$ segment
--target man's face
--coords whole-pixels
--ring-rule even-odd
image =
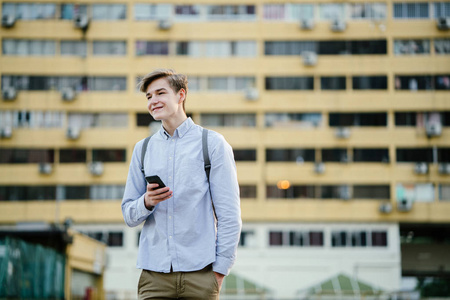
[[[147,106],[149,112],[155,120],[168,120],[172,118],[176,118],[178,114],[183,112],[182,105],[182,100],[184,100],[184,90],[182,89],[177,93],[174,92],[165,78],[162,78],[155,80],[148,85],[146,92],[146,96],[148,101]]]

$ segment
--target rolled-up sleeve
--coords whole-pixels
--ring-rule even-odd
[[[131,227],[135,227],[145,221],[152,212],[145,207],[144,198],[146,190],[146,183],[145,178],[141,171],[141,150],[143,141],[139,141],[136,145],[133,152],[130,165],[124,194],[121,206],[124,219],[126,224]]]
[[[236,169],[233,152],[231,147],[220,134],[215,134],[211,136],[210,150],[211,163],[210,184],[212,200],[214,204],[217,220],[216,260],[213,264],[213,270],[224,275],[228,275],[236,259],[236,255],[242,224],[241,217],[239,188]]]

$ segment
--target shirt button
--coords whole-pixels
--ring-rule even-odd
[[[169,176],[169,179],[172,179],[172,176]]]
[[[170,240],[172,237],[173,236],[169,236]]]
[[[173,216],[169,216],[169,219],[173,218],[171,217]]]
[[[172,157],[169,157],[169,160],[172,160]]]

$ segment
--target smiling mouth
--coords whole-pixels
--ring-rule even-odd
[[[159,110],[163,108],[164,107],[159,106],[161,107],[156,107],[152,108],[152,112],[158,111]]]

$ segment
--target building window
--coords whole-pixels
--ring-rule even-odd
[[[86,153],[87,153],[85,149],[61,149],[59,152],[60,159],[60,163],[85,163],[86,161]]]
[[[323,231],[269,231],[269,246],[290,246],[315,247],[319,246],[320,247],[324,245],[323,240]]]
[[[298,185],[290,186],[286,189],[287,188],[281,188],[276,185],[267,185],[266,190],[266,195],[268,199],[312,199],[316,198],[316,190],[315,186],[309,185]]]
[[[395,76],[395,89],[398,90],[409,90],[413,91],[420,90],[432,90],[433,88],[433,80],[432,76],[428,75],[418,75],[414,76]]]
[[[388,163],[389,161],[389,150],[387,149],[373,148],[371,149],[353,149],[353,161],[356,162],[379,162]]]
[[[233,149],[234,157],[235,161],[256,161],[256,149]]]
[[[255,86],[255,77],[207,77],[207,89],[211,91],[243,91],[247,89],[247,88],[251,88]]]
[[[345,90],[346,88],[346,77],[344,76],[336,76],[332,77],[322,77],[320,78],[321,82],[321,89],[324,90]]]
[[[207,5],[206,8],[207,18],[210,20],[220,20],[224,21],[229,20],[256,20],[255,5]]]
[[[416,19],[429,18],[429,4],[425,2],[418,2],[416,3],[394,3],[394,19]]]
[[[0,128],[7,126],[14,128],[40,128],[62,128],[65,123],[65,113],[58,111],[30,111],[22,110],[20,111],[0,111]]]
[[[352,197],[351,190],[350,186],[346,185],[323,185],[321,186],[320,187],[320,198],[323,199],[351,199]]]
[[[6,15],[11,15],[15,17],[15,19],[26,20],[52,19],[55,19],[56,15],[56,4],[52,4],[48,3],[49,4],[33,3],[16,3],[4,2],[2,5],[2,17]]]
[[[332,111],[329,115],[329,126],[332,127],[353,126],[360,127],[364,126],[379,127],[383,127],[387,126],[387,113],[332,113]]]
[[[443,18],[450,17],[450,2],[434,2],[434,18]]]
[[[386,19],[386,15],[387,7],[385,3],[352,3],[350,7],[350,15],[352,19],[365,19],[378,20],[382,20]]]
[[[450,201],[450,184],[440,184],[439,187],[439,201]]]
[[[354,90],[386,90],[387,88],[387,76],[353,76],[352,79],[352,85]]]
[[[331,242],[332,247],[344,247],[348,245],[347,242],[347,232],[345,231],[333,231],[331,234],[332,240],[332,244]]]
[[[435,53],[439,55],[448,54],[450,54],[450,39],[435,39],[434,41]]]
[[[20,201],[43,200],[54,200],[56,196],[56,190],[54,186],[47,186],[43,185],[35,186],[18,186],[8,185],[6,186],[0,186],[0,201]],[[0,155],[0,158],[4,157]]]
[[[441,163],[449,163],[450,161],[450,148],[438,148],[437,150],[438,162]]]
[[[346,4],[330,4],[326,3],[328,4],[320,4],[319,7],[319,11],[320,19],[323,20],[345,20],[346,18],[345,12],[346,8]]]
[[[124,128],[128,126],[128,115],[124,113],[68,113],[68,126],[81,129],[88,128],[108,128],[112,127],[117,128]]]
[[[248,247],[254,247],[258,245],[256,245],[255,232],[252,230],[242,230],[240,234],[240,238],[238,246],[247,248]]]
[[[0,164],[20,164],[24,163],[28,164],[37,163],[54,163],[54,149],[16,149],[0,148]]]
[[[94,200],[117,200],[122,199],[125,190],[125,186],[123,185],[92,185],[91,187],[90,185],[89,195],[89,199]]]
[[[390,186],[388,185],[354,185],[353,188],[353,198],[356,199],[375,199],[380,200],[378,199],[389,200],[390,198]]]
[[[336,148],[332,149],[322,149],[321,151],[322,161],[325,162],[341,162],[345,163],[349,161],[347,150],[346,148]]]
[[[143,126],[148,127],[151,123],[156,122],[152,116],[148,113],[139,113],[137,114],[136,115],[136,126]]]
[[[175,7],[175,11],[176,19],[179,20],[194,20],[198,18],[199,18],[201,7],[200,5],[176,5]]]
[[[61,41],[60,46],[60,54],[64,56],[77,56],[86,57],[87,55],[87,45],[86,41]]]
[[[209,127],[207,126],[216,127],[256,127],[256,114],[243,114],[237,113],[239,114],[201,114],[201,120],[202,126]]]
[[[96,231],[98,232],[85,232],[85,234],[92,238],[105,243],[110,247],[122,247],[123,245],[123,233],[122,231],[102,232]]]
[[[146,55],[168,55],[169,53],[169,43],[165,41],[137,41],[136,44],[136,54],[137,56]]]
[[[430,54],[430,40],[394,40],[394,54],[397,55],[405,55],[426,54]]]
[[[319,113],[265,113],[265,127],[286,128],[306,128],[317,127],[321,125],[322,119],[322,115]]]
[[[372,243],[372,247],[387,247],[387,232],[385,231],[372,231],[371,236]]]
[[[256,57],[256,42],[252,41],[208,41],[204,43],[204,47],[205,51],[204,56],[209,57],[229,57],[233,56],[252,57]]]
[[[55,41],[47,40],[30,40],[8,39],[4,39],[2,42],[3,55],[21,56],[55,56],[56,50],[56,45]]]
[[[122,20],[126,19],[126,5],[124,4],[93,4],[92,7],[92,19],[95,20]]]
[[[433,150],[430,148],[397,148],[396,151],[397,162],[425,162],[432,163],[433,161]]]
[[[304,52],[311,52],[318,53],[318,48],[319,42],[313,41],[266,41],[264,45],[265,45],[265,55],[300,55]]]
[[[398,183],[396,186],[396,196],[397,202],[403,202],[403,201],[412,203],[415,202],[434,202],[434,185],[431,183]]]
[[[92,150],[92,161],[111,162],[125,162],[126,160],[126,150],[124,149],[96,149]]]
[[[382,55],[387,54],[387,40],[356,40],[354,41],[320,41],[318,53],[321,55]]]
[[[93,44],[93,55],[104,56],[122,56],[126,55],[126,41],[94,41]]]
[[[450,75],[441,75],[433,77],[435,78],[435,89],[438,90],[450,90]]]
[[[243,199],[250,198],[248,199],[257,198],[257,189],[256,185],[239,185],[240,194],[240,198]]]
[[[265,77],[265,86],[266,90],[314,90],[314,81],[312,76],[310,77]]]
[[[295,162],[299,163],[308,162],[315,162],[315,149],[266,149],[266,162]]]
[[[310,4],[304,4],[286,3],[284,4],[265,4],[263,8],[263,16],[264,20],[280,20],[291,21],[295,22],[300,20],[309,19],[314,19],[314,6]]]
[[[60,18],[64,20],[73,20],[75,16],[79,14],[88,15],[88,10],[87,5],[71,4],[61,4]]]
[[[60,76],[20,76],[2,75],[2,89],[9,86],[14,87],[18,90],[45,91],[48,90],[60,90],[64,87],[71,87],[75,89],[75,91],[109,91],[126,90],[126,77],[80,77],[72,76],[68,77]]]
[[[58,186],[56,187],[58,200],[82,200],[89,199],[89,186]]]

